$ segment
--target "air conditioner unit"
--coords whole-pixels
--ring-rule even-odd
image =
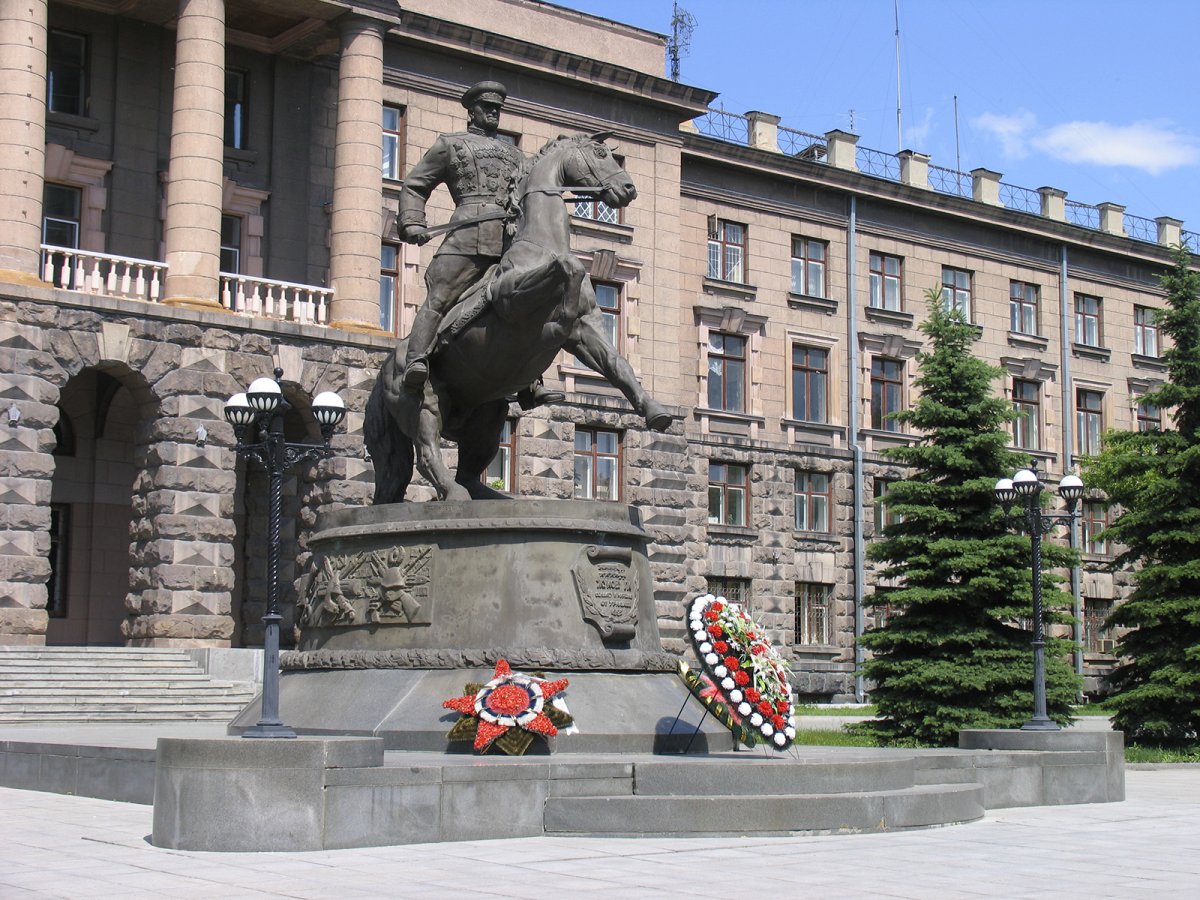
[[[1115,640],[1111,639],[1101,639],[1099,642],[1099,652],[1103,653],[1112,654],[1115,650]]]

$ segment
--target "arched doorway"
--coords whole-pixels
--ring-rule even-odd
[[[123,368],[86,368],[70,380],[62,390],[58,405],[60,417],[56,428],[55,468],[51,490],[51,539],[47,607],[49,615],[46,643],[53,645],[124,645],[120,627],[127,614],[125,603],[130,586],[130,531],[133,483],[136,476],[135,453],[141,434],[149,392],[134,374]]]

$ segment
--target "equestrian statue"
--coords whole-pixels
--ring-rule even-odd
[[[506,498],[483,482],[482,474],[497,452],[511,397],[516,397],[524,409],[565,399],[542,386],[542,374],[564,348],[619,389],[653,430],[667,430],[674,418],[644,391],[632,368],[606,337],[591,281],[571,249],[565,192],[597,198],[613,208],[627,206],[636,196],[636,188],[605,142],[608,134],[559,136],[530,158],[496,136],[505,89],[497,82],[480,82],[462,95],[471,123],[467,132],[440,136],[405,179],[399,221],[401,239],[422,245],[440,231],[450,232],[426,270],[426,297],[409,334],[383,364],[367,406],[364,431],[376,472],[375,504],[402,502],[415,466],[443,500]],[[425,225],[424,203],[438,184],[446,184],[457,206],[448,225],[430,229]],[[441,455],[442,436],[458,443],[457,473],[452,473]]]

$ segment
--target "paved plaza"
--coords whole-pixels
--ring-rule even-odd
[[[1200,897],[1200,766],[1127,771],[1127,800],[1122,803],[998,810],[973,824],[909,832],[744,839],[633,839],[552,837],[298,853],[208,853],[158,849],[148,844],[152,812],[149,806],[0,788],[0,898],[215,898],[256,897],[351,898],[355,897],[662,898],[735,896],[840,898],[1065,897]]]

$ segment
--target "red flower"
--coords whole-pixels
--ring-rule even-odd
[[[705,617],[708,621],[713,622],[718,621],[719,615],[717,611],[710,609],[705,613]]]
[[[776,715],[771,718],[772,725],[778,730],[782,730],[786,725],[786,720],[780,715]]]
[[[734,656],[730,655],[725,657],[723,661],[726,667],[731,670],[737,670],[740,666],[738,659]]]
[[[728,651],[729,647],[728,643],[722,640],[714,643],[713,648],[716,653],[720,654],[724,654]]]
[[[714,638],[721,638],[724,633],[722,627],[718,624],[715,624],[708,626],[707,630],[709,635]]]
[[[776,710],[780,715],[786,714],[789,710],[789,703],[785,700],[778,700],[775,705]]]
[[[773,715],[774,711],[771,705],[768,701],[763,700],[757,704],[757,710],[766,717]]]
[[[743,686],[749,683],[750,677],[746,670],[738,669],[734,674],[735,683],[740,686]]]
[[[754,644],[751,648],[751,653],[754,655],[760,655],[764,653],[766,649],[764,645],[760,644]]]
[[[709,609],[714,612],[718,613],[724,609],[724,604],[720,600],[716,600],[710,605]]]
[[[760,692],[754,688],[750,688],[745,691],[745,697],[748,702],[753,703],[757,703],[761,698]]]

